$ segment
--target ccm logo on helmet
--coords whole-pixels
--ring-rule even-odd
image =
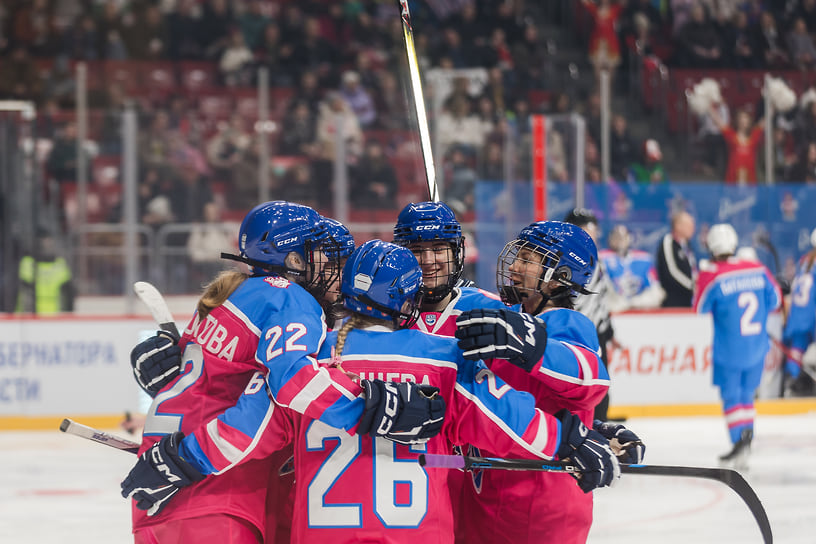
[[[570,250],[569,254],[571,257],[583,265],[586,266],[587,263],[581,258],[573,252],[571,251]]]
[[[419,225],[415,227],[415,230],[438,230],[440,227],[440,225]]]
[[[276,245],[280,246],[284,245],[297,241],[298,238],[296,237],[293,237],[283,240]]]

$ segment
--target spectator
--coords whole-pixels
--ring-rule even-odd
[[[47,315],[62,312],[71,312],[74,308],[74,293],[71,269],[64,257],[58,256],[57,243],[52,233],[41,231],[37,234],[36,247],[32,254],[23,256],[19,265],[19,290],[16,312],[30,312],[40,315]]]
[[[179,0],[176,10],[166,14],[167,41],[166,53],[171,60],[191,59],[199,59],[203,57],[203,45],[198,34],[198,0]]]
[[[631,173],[632,179],[636,182],[644,184],[650,184],[665,183],[667,179],[662,160],[663,158],[659,143],[653,139],[649,139],[644,142],[642,158],[642,162],[636,162],[631,165]]]
[[[91,61],[99,58],[99,36],[96,22],[93,16],[89,14],[81,14],[77,18],[65,31],[62,37],[63,47],[63,51],[70,59]]]
[[[672,215],[670,232],[663,237],[657,249],[656,263],[658,279],[666,294],[665,298],[662,303],[663,307],[691,307],[697,271],[696,258],[689,244],[695,232],[695,220],[687,211],[680,211]]]
[[[361,86],[359,73],[352,71],[345,71],[342,77],[342,84],[340,93],[351,109],[357,117],[359,123],[363,129],[370,127],[376,121],[377,115],[373,100],[367,90]]]
[[[296,69],[292,64],[292,57],[294,50],[293,44],[282,42],[280,27],[277,23],[271,22],[265,26],[262,40],[256,51],[256,60],[259,65],[268,68],[272,86],[291,86]]]
[[[468,154],[459,146],[455,146],[450,151],[450,158],[447,167],[449,174],[445,176],[448,181],[445,196],[446,200],[455,208],[460,210],[460,214],[465,213],[474,209],[474,190],[476,179],[476,173],[470,165],[468,159]]]
[[[171,209],[176,222],[185,223],[199,222],[203,220],[204,205],[213,201],[214,197],[209,179],[201,172],[198,166],[193,160],[179,165],[175,169],[168,196],[171,202]],[[177,245],[186,246],[186,236],[182,242]]]
[[[317,115],[319,111],[321,103],[323,99],[323,94],[317,73],[314,71],[303,71],[299,76],[297,85],[295,91],[295,96],[300,100],[304,101],[308,104],[309,108],[313,115]]]
[[[68,57],[62,55],[55,57],[53,66],[46,79],[43,94],[46,99],[55,101],[62,108],[69,109],[73,109],[75,103],[76,83],[73,72],[68,62]]]
[[[337,146],[338,134],[343,140],[345,149],[343,158],[345,165],[355,164],[362,153],[364,138],[358,119],[340,94],[333,90],[320,105],[317,123],[316,159],[312,165],[312,174],[317,191],[318,207],[327,207],[331,201],[331,190],[330,181],[333,175],[334,164],[338,151]]]
[[[310,109],[308,102],[299,97],[290,108],[284,120],[280,138],[280,153],[284,155],[303,156],[310,156],[315,154],[316,126],[315,116]]]
[[[484,151],[480,154],[479,167],[479,179],[484,180],[489,180],[500,181],[505,180],[504,155],[501,143],[495,141],[491,141],[486,144]]]
[[[77,128],[75,122],[67,122],[57,134],[50,152],[46,160],[46,169],[52,178],[61,184],[68,182],[77,182]],[[86,155],[86,162],[88,158]]]
[[[736,120],[736,129],[730,128],[719,116],[713,109],[710,116],[719,127],[728,147],[728,163],[725,178],[725,183],[743,185],[747,183],[757,184],[756,152],[761,140],[764,124],[764,119],[760,119],[756,124],[752,126],[752,116],[748,111],[742,110],[737,113]]]
[[[237,249],[235,242],[235,226],[222,222],[220,208],[215,202],[209,202],[204,205],[202,214],[204,222],[194,223],[187,244],[187,251],[193,265],[190,270],[196,284],[208,281],[224,268],[225,261],[220,258],[221,252],[234,253]]]
[[[614,227],[608,237],[609,249],[600,251],[599,257],[603,262],[610,279],[616,291],[623,301],[623,306],[620,310],[632,308],[639,309],[649,309],[659,307],[666,295],[658,280],[653,259],[647,252],[635,249],[631,249],[632,237],[625,225],[619,224]]]
[[[230,27],[234,19],[229,0],[203,0],[201,4],[201,16],[197,25],[197,32],[198,40],[202,44],[204,58],[213,60],[220,59],[229,41]]]
[[[733,67],[740,69],[755,69],[762,68],[765,63],[762,53],[759,30],[749,22],[747,14],[743,11],[737,11],[734,15],[731,30],[727,37],[726,46],[726,52]]]
[[[484,144],[484,137],[481,120],[471,113],[469,100],[459,97],[452,103],[450,109],[443,110],[437,124],[437,133],[438,143],[444,155],[452,145],[460,145],[465,147],[468,153],[472,154]]]
[[[129,58],[142,60],[153,59],[159,59],[166,56],[168,41],[164,20],[158,6],[154,5],[147,5],[141,10],[127,13],[122,20],[122,34]]]
[[[0,98],[22,100],[39,100],[41,88],[40,79],[36,65],[23,45],[16,45],[10,55],[0,63]]]
[[[762,52],[766,66],[770,68],[778,68],[787,67],[790,61],[789,56],[781,40],[781,37],[777,27],[776,21],[772,13],[768,11],[763,11],[760,16],[760,48]]]
[[[170,161],[171,143],[171,139],[169,127],[169,117],[166,111],[162,110],[157,110],[154,115],[147,130],[143,130],[139,132],[139,148],[140,166],[144,168],[154,167],[163,172],[168,166]]]
[[[599,0],[597,5],[590,0],[582,0],[593,21],[589,47],[589,56],[597,75],[604,70],[608,71],[610,77],[614,76],[614,72],[620,62],[620,45],[617,33],[616,26],[624,6],[611,0]],[[601,81],[598,76],[596,81]]]
[[[717,93],[712,98],[711,108],[714,112],[709,111],[698,117],[699,128],[695,140],[695,146],[698,151],[699,160],[693,165],[695,170],[699,169],[703,174],[711,177],[722,178],[724,165],[724,158],[727,154],[727,146],[719,124],[715,121],[714,116],[718,117],[720,122],[728,124],[730,120],[730,111],[728,106],[722,98],[717,85]]]
[[[295,202],[312,207],[325,200],[319,196],[319,190],[327,190],[324,184],[315,183],[309,163],[303,163],[298,163],[289,168],[284,176],[280,191],[281,193],[281,198],[291,202]]]
[[[515,73],[518,79],[518,84],[521,88],[530,89],[542,88],[547,84],[546,71],[551,60],[547,45],[541,37],[537,26],[532,23],[527,23],[524,28],[522,39],[517,41],[513,47],[512,54],[515,64]]]
[[[232,169],[241,161],[243,156],[248,150],[252,142],[252,135],[246,127],[246,122],[240,114],[234,113],[230,119],[229,123],[223,122],[219,123],[217,133],[211,137],[206,146],[207,159],[214,172],[217,179],[226,180],[232,180]]]
[[[119,12],[119,3],[115,0],[107,0],[102,9],[98,22],[99,56],[102,59],[115,60],[127,59],[129,53],[125,44],[123,36],[124,29]]]
[[[230,33],[228,42],[220,58],[218,66],[225,85],[229,87],[244,86],[249,86],[252,76],[251,67],[254,59],[253,55],[246,43],[243,35],[239,28],[233,28]]]
[[[351,193],[354,197],[355,204],[361,208],[386,209],[396,209],[396,198],[398,187],[396,172],[385,155],[381,144],[376,140],[370,140],[365,147],[365,151],[358,164],[351,169],[352,178],[351,185]]]
[[[378,73],[379,78],[377,91],[375,94],[376,108],[378,112],[378,118],[377,123],[380,128],[388,130],[404,130],[410,117],[408,111],[406,98],[395,75],[390,71],[384,70]]]
[[[813,68],[816,63],[816,47],[809,33],[805,20],[801,17],[794,20],[793,26],[787,36],[787,42],[791,60],[794,65],[801,70],[807,70]]]
[[[798,160],[792,166],[787,177],[787,181],[798,182],[804,182],[811,183],[816,182],[816,142],[812,141],[807,144],[805,153],[800,154]]]
[[[720,67],[722,62],[722,46],[720,34],[715,26],[707,16],[705,10],[701,4],[697,3],[691,7],[690,20],[680,28],[677,41],[679,62],[682,66],[693,68],[713,68]]]
[[[610,133],[610,165],[612,178],[619,181],[627,180],[629,167],[637,158],[637,151],[633,140],[629,132],[627,121],[625,116],[618,114],[614,114],[612,121],[612,125]]]
[[[250,50],[256,50],[261,46],[263,39],[265,29],[271,21],[267,16],[264,10],[264,3],[260,0],[250,0],[244,3],[244,10],[239,16],[237,22],[245,43]]]
[[[327,76],[338,57],[337,52],[320,34],[320,25],[317,19],[310,17],[305,20],[302,33],[295,42],[286,42],[296,44],[292,57],[292,64],[301,70],[315,70],[319,78]]]

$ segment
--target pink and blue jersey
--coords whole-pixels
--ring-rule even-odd
[[[219,470],[238,462],[243,454],[232,445],[223,452],[218,447],[233,436],[242,436],[240,432],[214,418],[235,405],[245,390],[263,387],[266,376],[270,387],[281,397],[312,413],[338,414],[338,424],[354,425],[339,403],[363,405],[356,397],[360,389],[343,374],[335,371],[333,377],[346,383],[347,388],[324,377],[325,370],[317,370],[314,358],[325,335],[322,312],[315,299],[299,286],[279,277],[252,277],[244,280],[223,304],[213,309],[202,319],[196,312],[181,337],[184,367],[180,375],[156,396],[149,410],[143,434],[142,452],[170,432],[183,431],[197,448],[195,431],[203,432],[215,439],[206,446]],[[158,517],[147,517],[144,511],[133,508],[134,530],[167,521],[197,518],[211,514],[226,514],[249,520],[264,535],[268,486],[265,478],[258,479],[258,473],[277,472],[286,457],[273,456],[238,465],[227,477],[209,479],[193,487],[182,489]],[[307,396],[297,394],[304,382],[312,385]],[[252,447],[239,441],[247,450]]]
[[[628,298],[634,297],[650,287],[658,284],[657,272],[651,255],[644,251],[632,249],[624,256],[620,256],[617,252],[609,250],[600,250],[599,259],[604,262],[609,277],[618,293],[622,296]]]
[[[293,442],[295,454],[296,489],[292,535],[292,542],[404,542],[453,543],[453,521],[445,469],[423,469],[416,461],[420,453],[449,453],[453,443],[470,443],[487,447],[503,456],[552,459],[560,442],[560,421],[536,408],[531,394],[514,390],[481,363],[464,360],[455,340],[414,330],[388,331],[381,327],[349,331],[343,348],[342,369],[366,379],[391,379],[429,384],[439,388],[447,403],[446,420],[441,434],[420,446],[404,446],[383,439],[357,435],[277,405],[263,386],[248,392],[240,399],[247,411],[254,410],[253,421],[265,421],[265,431],[258,439],[253,455],[264,456]],[[202,448],[184,452],[185,458],[203,471],[213,464]],[[336,333],[331,332],[319,355],[321,363],[332,363]]]
[[[769,271],[761,263],[731,258],[726,261],[717,261],[701,267],[693,306],[698,313],[711,313],[713,317],[714,331],[712,346],[712,364],[741,369],[762,364],[769,348],[769,338],[766,328],[768,315],[780,307],[782,299],[779,287]]]
[[[791,287],[790,307],[783,334],[783,340],[790,350],[796,357],[797,375],[802,356],[814,339],[816,332],[816,288],[816,268],[810,255],[806,255],[800,261],[797,272]]]
[[[464,534],[460,540],[469,544],[528,544],[548,542],[584,544],[592,522],[592,493],[584,494],[570,475],[538,472],[492,471],[473,472],[473,491],[463,495],[463,509],[471,523],[463,524]],[[516,389],[530,392],[535,398],[536,406],[549,414],[565,408],[578,415],[587,426],[592,427],[594,408],[605,395],[610,383],[607,370],[600,358],[600,349],[594,324],[585,315],[573,310],[554,307],[537,316],[547,324],[548,340],[543,358],[529,373],[506,361],[495,359],[486,364],[502,379]],[[487,446],[473,455],[496,456],[497,452]]]
[[[453,290],[453,297],[442,312],[427,311],[422,313],[413,328],[426,332],[449,337],[453,337],[456,330],[456,320],[462,312],[471,310],[488,308],[495,309],[507,308],[496,294],[474,287],[458,287]]]

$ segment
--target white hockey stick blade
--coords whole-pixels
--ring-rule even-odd
[[[114,448],[136,454],[140,446],[138,443],[90,427],[76,422],[66,417],[60,425],[60,431],[78,436],[92,441],[110,446]]]
[[[178,338],[180,334],[166,301],[157,288],[148,282],[140,281],[134,283],[133,288],[135,293],[148,308],[152,316],[161,329],[172,333]]]

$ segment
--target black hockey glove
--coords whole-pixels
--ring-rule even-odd
[[[380,436],[402,444],[423,444],[440,432],[443,424],[446,406],[444,399],[439,395],[439,388],[408,382],[385,382],[381,380],[361,380],[360,384],[364,390],[366,401],[364,412],[358,427],[358,434],[368,434],[374,437]]]
[[[542,359],[547,343],[547,330],[544,322],[528,314],[502,309],[478,309],[464,312],[457,319],[457,329],[454,336],[459,340],[458,345],[467,359],[504,359],[528,372]]]
[[[557,456],[561,459],[570,458],[581,471],[575,476],[580,488],[587,493],[599,487],[611,486],[615,484],[620,475],[619,461],[610,447],[608,440],[595,430],[589,429],[581,422],[580,418],[566,410],[562,410],[554,415],[561,421],[561,443],[557,451]]]
[[[172,381],[180,373],[182,360],[181,348],[177,345],[179,338],[169,332],[160,329],[156,335],[147,339],[135,346],[131,352],[131,363],[136,381],[147,394],[153,397],[166,385]]]
[[[166,436],[143,453],[132,470],[121,484],[122,496],[126,498],[134,498],[137,508],[147,511],[148,516],[159,514],[169,500],[181,488],[202,480],[204,476],[196,468],[179,456],[178,449],[179,442],[185,437],[180,431]]]
[[[623,425],[610,422],[603,422],[599,420],[595,420],[593,424],[593,429],[610,441],[610,446],[617,456],[620,463],[625,464],[642,464],[645,453],[645,445],[637,435]]]

